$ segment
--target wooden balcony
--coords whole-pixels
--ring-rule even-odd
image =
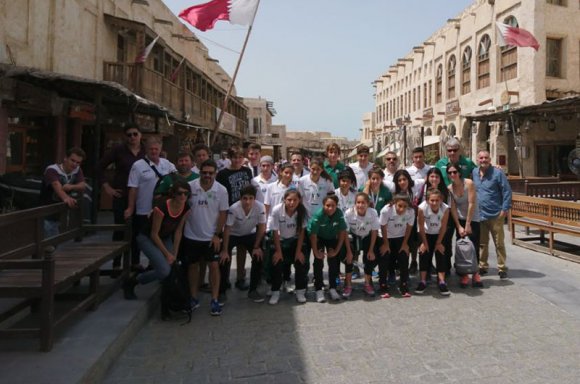
[[[192,92],[168,79],[162,74],[150,68],[147,68],[140,64],[130,63],[104,62],[103,76],[105,81],[111,81],[116,82],[126,87],[133,92],[141,96],[157,103],[169,109],[174,116],[181,118],[188,116],[187,121],[204,127],[213,128],[217,120],[216,107]],[[236,128],[235,135],[242,138],[248,123],[236,117]]]

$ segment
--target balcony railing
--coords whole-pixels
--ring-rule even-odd
[[[143,97],[153,101],[167,108],[176,116],[189,116],[188,121],[198,125],[213,128],[217,120],[216,107],[192,92],[167,79],[164,75],[152,69],[144,67],[140,64],[111,62],[104,62],[104,70],[103,74],[104,80],[116,82],[126,87],[133,92]],[[243,137],[247,129],[247,122],[236,117],[236,135]]]

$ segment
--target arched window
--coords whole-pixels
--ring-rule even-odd
[[[501,46],[500,65],[501,81],[517,78],[517,46],[511,46],[507,45],[502,47]],[[518,27],[517,19],[513,16],[509,16],[504,20],[504,24],[514,27]]]
[[[478,50],[478,89],[485,88],[490,85],[490,61],[489,56],[491,44],[491,40],[488,34],[484,34],[479,43]]]
[[[471,80],[471,72],[472,50],[468,45],[463,52],[462,59],[462,95],[470,93],[471,89],[470,78]]]
[[[456,128],[454,124],[452,123],[451,122],[447,129],[448,136],[451,137],[456,137]]]
[[[455,83],[456,63],[456,59],[455,55],[453,55],[449,58],[447,66],[447,100],[455,98]]]
[[[442,101],[442,85],[443,71],[443,67],[441,63],[437,68],[436,81],[436,104],[441,103]]]

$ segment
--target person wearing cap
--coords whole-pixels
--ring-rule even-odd
[[[268,188],[268,185],[277,181],[277,176],[273,172],[273,168],[274,162],[272,156],[262,156],[260,160],[260,174],[252,179],[251,184],[256,188],[257,192],[256,196],[256,200],[264,204],[265,195]]]
[[[364,186],[368,179],[368,172],[373,168],[374,164],[369,161],[369,155],[370,151],[368,146],[364,145],[360,145],[357,149],[357,156],[358,162],[348,165],[354,171],[356,178],[356,188],[361,188],[359,187]]]

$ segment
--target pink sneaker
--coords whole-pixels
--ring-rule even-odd
[[[350,286],[345,286],[343,290],[342,296],[345,298],[349,298],[351,295],[352,291],[352,287]]]
[[[364,292],[367,296],[374,297],[375,295],[375,291],[372,285],[373,284],[365,284],[364,288]]]

